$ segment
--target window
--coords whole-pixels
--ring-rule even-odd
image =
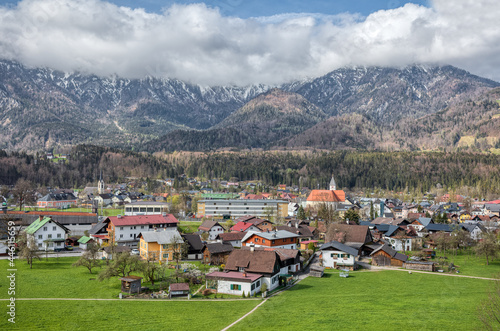
[[[48,234],[48,237],[46,238],[51,239],[52,238],[52,234]]]
[[[163,258],[168,259],[169,258],[169,254],[167,253],[168,254],[163,254]]]
[[[58,246],[61,246],[61,242],[57,242],[56,245],[56,246],[60,247]]]
[[[257,287],[261,286],[260,285],[260,280],[258,280],[256,284]]]
[[[38,247],[42,248],[40,247],[42,247],[42,243],[38,243]]]
[[[275,240],[272,240],[272,244],[275,244]]]
[[[263,239],[262,242],[265,243],[265,239]]]
[[[238,271],[240,272],[244,272],[244,267],[238,267]]]
[[[130,234],[130,238],[134,237],[132,236],[134,235]]]
[[[43,235],[38,235],[38,239],[43,239]]]
[[[57,229],[57,227],[55,226],[53,226],[53,231],[56,231]]]
[[[47,227],[43,227],[43,231],[47,231]]]
[[[59,232],[57,235],[57,238],[61,238],[61,234]]]
[[[123,230],[123,227],[120,227],[120,230]]]
[[[255,288],[255,284],[252,284],[251,286],[251,290],[252,292]]]
[[[141,226],[141,229],[144,229],[144,226]]]
[[[162,244],[162,248],[165,249],[167,249],[167,244]]]
[[[231,290],[241,290],[241,285],[237,284],[231,284],[230,287]]]
[[[123,238],[123,234],[120,234],[120,238]]]

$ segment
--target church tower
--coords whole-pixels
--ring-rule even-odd
[[[337,190],[336,183],[334,179],[333,173],[332,176],[329,186],[329,190],[333,191]]]
[[[100,179],[98,182],[98,194],[103,194],[105,190],[105,186],[104,182],[102,178],[102,172],[101,170]]]

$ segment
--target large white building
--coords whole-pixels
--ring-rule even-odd
[[[288,202],[281,200],[271,200],[263,199],[259,200],[235,199],[228,200],[216,199],[211,200],[202,200],[198,201],[198,208],[197,217],[223,217],[227,215],[233,219],[244,216],[252,215],[258,217],[269,217],[267,216],[283,218],[288,216]]]

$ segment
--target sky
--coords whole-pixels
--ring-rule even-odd
[[[443,65],[451,64],[481,76],[500,81],[500,4],[495,0],[432,0],[428,1],[324,0],[300,0],[272,1],[256,0],[175,1],[83,0],[0,0],[0,58],[15,60],[32,67],[47,67],[62,71],[140,79],[147,76],[174,78],[202,85],[241,85],[260,84],[277,85],[296,80],[318,77],[339,68],[349,66],[403,66],[415,64]]]

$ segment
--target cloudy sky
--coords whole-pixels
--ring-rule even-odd
[[[30,66],[43,66],[61,70],[136,78],[151,76],[171,77],[205,85],[244,85],[256,83],[277,84],[293,80],[320,76],[340,67],[357,65],[402,66],[416,63],[435,64],[451,64],[485,77],[500,81],[500,5],[497,0],[373,1],[289,0],[283,1],[245,0],[218,0],[201,3],[193,1],[119,0],[108,2],[96,0],[26,0],[22,1],[0,0],[0,58],[16,60]]]

